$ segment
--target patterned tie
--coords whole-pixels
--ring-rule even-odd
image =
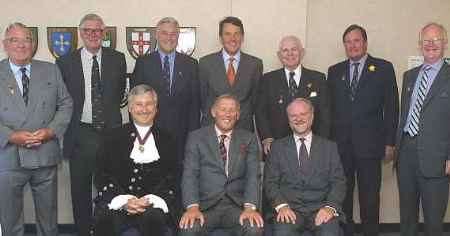
[[[289,72],[289,93],[292,99],[292,101],[295,97],[298,91],[298,88],[296,83],[294,79],[295,73],[295,72],[291,71],[293,72]]]
[[[170,68],[169,57],[166,55],[164,58],[163,69],[162,74],[163,72],[163,78],[165,82],[166,86],[166,94],[167,96],[171,96],[172,92],[171,91],[171,85],[170,72]]]
[[[360,63],[358,62],[354,63],[353,62],[353,67],[354,67],[352,79],[350,86],[351,88],[351,100],[353,101],[355,98],[358,86],[358,67]]]
[[[219,150],[220,156],[223,162],[223,166],[224,166],[226,173],[227,171],[227,150],[225,144],[225,140],[227,137],[227,135],[221,135],[219,136],[220,140],[219,145]]]
[[[309,173],[308,172],[308,166],[307,168],[308,160],[308,154],[307,149],[305,143],[305,138],[299,138],[299,140],[301,143],[301,144],[298,151],[299,155],[298,157],[299,161],[300,171],[305,174]]]
[[[227,76],[228,82],[230,86],[233,86],[235,82],[235,73],[236,75],[234,67],[233,62],[235,59],[236,58],[231,57],[228,59],[229,61],[227,72]]]
[[[430,65],[426,65],[423,69],[423,73],[421,78],[419,82],[419,87],[418,89],[415,103],[410,114],[410,121],[407,130],[408,134],[412,137],[416,136],[417,135],[419,131],[420,113],[422,109],[424,100],[425,100],[428,86],[428,82],[429,76],[428,78],[427,72],[432,68]]]
[[[29,78],[26,73],[27,69],[24,67],[20,68],[20,70],[22,73],[22,92],[23,92],[22,94],[25,105],[28,105],[29,86]]]
[[[99,130],[103,129],[105,125],[104,118],[104,112],[102,98],[103,93],[103,89],[102,82],[100,78],[99,64],[97,60],[97,56],[95,54],[92,58],[93,60],[92,64],[91,79],[91,92],[92,114],[92,124],[95,129]]]

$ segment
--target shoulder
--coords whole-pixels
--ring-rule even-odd
[[[124,54],[121,52],[111,48],[105,47],[102,48],[102,53],[105,55],[115,57],[124,57]]]
[[[374,57],[369,55],[367,61],[368,66],[370,66],[369,64],[373,63],[374,64],[380,66],[392,66],[392,63],[390,61],[380,58]]]
[[[215,52],[204,56],[199,59],[199,64],[209,63],[210,62],[218,58],[220,58],[220,52]]]
[[[263,79],[269,80],[272,79],[280,77],[280,75],[283,75],[284,71],[284,69],[282,68],[278,68],[280,69],[273,70],[269,72],[267,72],[263,75]]]
[[[321,149],[336,149],[337,151],[337,144],[333,141],[331,140],[318,135],[315,135],[314,133],[312,140],[313,138],[313,142],[317,143],[319,145]]]
[[[328,69],[328,79],[332,79],[336,76],[341,76],[343,72],[344,70],[345,72],[345,67],[348,63],[347,64],[348,60],[345,60],[330,66]]]
[[[176,56],[176,60],[180,60],[182,63],[191,64],[197,64],[197,60],[192,57],[182,53],[178,53],[177,51]]]
[[[302,73],[303,73],[308,76],[314,78],[325,80],[325,74],[321,72],[314,70],[309,69],[304,67],[302,67]]]

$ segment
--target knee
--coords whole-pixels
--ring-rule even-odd
[[[205,229],[201,226],[199,221],[197,221],[192,225],[194,226],[189,228],[183,229],[180,228],[179,231],[178,235],[181,236],[190,236],[199,235],[203,235],[205,231]]]
[[[142,214],[142,218],[147,222],[152,222],[160,224],[165,224],[166,220],[166,215],[161,209],[155,208],[149,208]]]
[[[247,222],[242,226],[242,229],[244,233],[243,235],[248,236],[262,236],[263,234],[263,228],[261,227],[257,227],[256,225],[252,226]]]
[[[339,223],[336,219],[332,219],[332,220],[319,226],[317,230],[319,236],[339,236],[340,234],[340,227]]]
[[[273,226],[273,235],[276,236],[286,236],[297,235],[297,229],[295,224],[281,223],[275,223]]]

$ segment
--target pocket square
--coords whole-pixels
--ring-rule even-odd
[[[309,97],[316,97],[317,96],[317,92],[313,91],[311,92]]]

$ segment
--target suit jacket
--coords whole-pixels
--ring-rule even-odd
[[[29,89],[29,102],[26,107],[23,98],[12,71],[11,71],[8,58],[0,61],[0,166],[0,170],[8,170],[19,168],[36,168],[56,165],[60,161],[61,153],[59,141],[63,136],[69,122],[72,111],[72,100],[65,86],[58,68],[53,64],[37,60],[31,60],[31,69]],[[26,130],[32,132],[41,128],[51,128],[54,132],[56,137],[35,148],[28,149],[9,143],[8,139],[12,132],[20,130]]]
[[[107,208],[107,204],[116,196],[124,194],[130,194],[138,197],[142,197],[148,194],[154,194],[164,199],[169,207],[169,212],[173,217],[175,223],[180,209],[176,199],[177,190],[175,178],[177,174],[180,170],[173,164],[176,159],[176,153],[173,147],[175,144],[173,139],[167,134],[154,127],[151,128],[160,159],[154,162],[143,164],[136,164],[130,157],[137,130],[133,124],[128,123],[121,127],[110,130],[106,133],[104,141],[97,155],[96,170],[94,179],[96,188],[99,190],[99,194],[95,200],[98,206]]]
[[[184,152],[184,147],[188,132],[199,128],[200,124],[200,116],[199,85],[197,75],[197,61],[189,56],[180,53],[176,53],[173,72],[173,87],[174,95],[169,97],[166,93],[165,81],[162,76],[162,68],[160,55],[157,51],[137,59],[131,83],[132,87],[141,84],[146,84],[155,89],[158,95],[158,112],[155,124],[162,129],[166,130],[177,139],[178,147],[178,154],[181,162]]]
[[[376,58],[369,55],[361,72],[355,99],[352,103],[350,96],[349,60],[344,61],[330,67],[328,71],[328,82],[331,105],[331,133],[330,137],[337,142],[341,156],[349,156],[352,152],[359,158],[383,158],[385,153],[385,145],[395,145],[395,139],[398,120],[398,93],[394,69],[391,63],[385,60]]]
[[[315,109],[314,112],[313,132],[318,134],[324,137],[328,137],[330,125],[329,102],[325,74],[302,67],[300,82],[298,92],[293,99],[289,94],[289,88],[284,68],[269,72],[264,75],[260,83],[259,88],[257,105],[255,115],[255,119],[259,134],[262,140],[269,138],[281,138],[291,134],[291,130],[289,126],[286,110],[287,105],[295,98],[300,97],[309,99],[313,104]]]
[[[256,104],[258,84],[259,80],[262,76],[263,66],[261,59],[255,57],[242,52],[241,53],[239,65],[236,72],[236,78],[235,83],[232,88],[227,81],[225,66],[221,51],[200,58],[199,63],[199,78],[200,82],[202,119],[201,124],[203,126],[209,125],[213,123],[213,119],[210,112],[211,107],[218,96],[225,94],[231,94],[237,97],[240,102],[240,118],[236,126],[238,128],[242,128],[248,130],[253,131],[253,121],[254,109]]]
[[[219,153],[219,143],[214,125],[211,125],[197,130],[190,133],[187,140],[183,174],[181,186],[182,190],[183,206],[186,207],[192,204],[196,203],[200,205],[201,210],[206,210],[213,206],[223,198],[227,196],[238,206],[243,206],[244,203],[251,203],[257,206],[259,198],[259,188],[260,168],[258,159],[259,153],[255,135],[247,131],[238,129],[233,130],[228,151],[229,159],[229,173],[227,178],[222,160]]]
[[[124,54],[109,48],[102,48],[101,65],[101,80],[103,88],[103,102],[105,125],[106,128],[120,127],[122,124],[122,119],[120,111],[120,104],[124,95],[126,82],[126,64]],[[64,138],[64,156],[69,157],[71,156],[79,130],[82,112],[85,99],[85,80],[83,72],[81,57],[81,48],[74,52],[63,56],[57,59],[56,62],[60,69],[68,90],[74,101],[74,108],[70,124]]]
[[[345,177],[337,149],[336,144],[319,136],[313,135],[309,157],[309,169],[308,174],[302,174],[300,170],[297,151],[294,137],[291,135],[284,138],[274,141],[271,148],[270,157],[266,159],[264,175],[264,190],[269,201],[272,205],[273,209],[280,204],[287,203],[289,207],[299,212],[309,213],[316,211],[322,207],[327,206],[333,207],[340,213],[346,190]]]
[[[419,133],[417,137],[417,151],[419,162],[419,168],[422,174],[426,177],[441,177],[445,176],[445,161],[450,160],[450,70],[450,66],[444,63],[437,75],[424,101],[420,115],[419,129]],[[403,83],[401,105],[401,113],[397,136],[397,145],[401,144],[403,133],[410,107],[411,98],[414,88],[421,66],[405,71],[403,78]]]

